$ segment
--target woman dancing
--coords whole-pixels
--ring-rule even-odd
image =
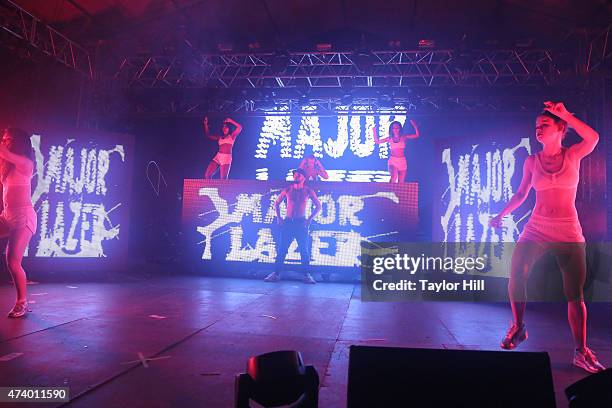
[[[203,123],[205,136],[210,139],[218,141],[219,150],[206,169],[204,179],[210,179],[220,167],[220,179],[227,179],[229,174],[232,160],[232,151],[236,138],[240,133],[243,127],[238,123],[230,118],[226,118],[223,123],[221,135],[214,135],[209,132],[208,117],[205,117]],[[230,131],[230,125],[232,125],[236,128],[231,132]]]
[[[415,130],[415,134],[402,134],[402,124],[397,121],[392,122],[389,126],[388,136],[382,139],[379,138],[376,126],[373,127],[373,135],[376,144],[379,144],[389,142],[391,153],[388,162],[391,183],[404,183],[407,172],[407,163],[405,155],[405,143],[406,139],[414,139],[419,137],[419,130],[415,121],[409,120]]]
[[[24,316],[28,309],[26,286],[27,281],[25,272],[21,264],[24,253],[32,236],[36,232],[37,222],[37,217],[32,205],[31,194],[31,179],[34,169],[34,164],[32,160],[32,147],[29,135],[21,129],[9,128],[4,132],[0,146],[0,180],[3,190],[3,210],[0,214],[0,237],[4,238],[8,237],[8,243],[6,255],[7,266],[12,276],[17,292],[17,299],[15,305],[9,313],[7,317],[16,318]]]
[[[575,344],[573,364],[589,372],[598,372],[605,368],[586,345],[586,326],[587,312],[583,297],[583,290],[586,274],[585,242],[575,206],[576,191],[579,180],[580,160],[592,152],[598,142],[599,137],[597,132],[568,112],[563,103],[544,102],[544,111],[536,118],[536,138],[542,145],[541,151],[528,157],[523,165],[523,178],[517,191],[502,211],[490,221],[491,226],[499,228],[503,218],[523,203],[532,186],[536,192],[536,202],[530,218],[520,236],[512,256],[509,286],[509,295],[514,321],[501,343],[503,349],[512,349],[528,337],[524,319],[526,300],[526,286],[530,269],[545,251],[554,254],[563,276],[564,293],[568,302],[568,319]],[[569,125],[583,140],[567,148],[562,146],[562,141]]]

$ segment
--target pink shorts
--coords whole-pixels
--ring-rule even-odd
[[[585,239],[583,235],[581,226],[577,217],[559,218],[551,218],[538,215],[532,214],[519,237],[518,242],[552,242],[575,243],[584,243]]]
[[[405,157],[401,157],[391,156],[388,161],[388,165],[391,166],[395,167],[398,171],[406,171],[407,169],[407,162]]]
[[[232,161],[232,156],[231,154],[223,153],[217,153],[213,159],[217,164],[222,165],[230,165]]]
[[[7,208],[0,214],[0,224],[6,227],[10,232],[23,228],[28,228],[34,235],[37,229],[37,214],[32,206],[25,206],[27,207]]]

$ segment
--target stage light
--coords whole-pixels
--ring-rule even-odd
[[[242,408],[247,408],[251,406],[250,399],[264,406],[272,406],[287,405],[305,407],[313,407],[318,406],[319,375],[313,366],[305,366],[301,354],[296,351],[277,351],[249,358],[247,365],[247,372],[237,375],[235,381],[235,407]]]
[[[373,62],[373,56],[370,52],[364,51],[357,51],[353,56],[353,63],[359,73],[364,74],[370,74],[373,68],[374,63]]]
[[[320,52],[326,52],[331,51],[332,47],[332,44],[330,43],[319,43],[317,44],[316,45],[316,50]]]
[[[429,39],[421,39],[420,41],[419,39],[418,46],[420,48],[427,48],[427,49],[431,48],[435,48],[435,40]]]
[[[271,72],[275,75],[283,74],[286,70],[289,64],[291,59],[290,54],[286,51],[278,51],[273,58],[270,67]]]
[[[221,52],[232,52],[233,50],[233,45],[230,43],[218,43],[217,45],[217,49]]]
[[[350,91],[346,91],[341,98],[341,104],[347,106],[353,105],[352,104],[354,100],[354,97]]]

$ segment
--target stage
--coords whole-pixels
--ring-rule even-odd
[[[360,300],[360,286],[351,284],[323,283],[308,285],[292,280],[270,283],[256,280],[140,274],[114,275],[113,281],[98,282],[36,283],[28,286],[31,312],[25,319],[0,319],[0,377],[5,385],[70,387],[71,407],[162,407],[179,406],[232,407],[234,398],[234,375],[245,371],[248,357],[276,350],[301,350],[306,365],[315,365],[321,380],[319,407],[345,407],[348,366],[348,347],[353,344],[447,349],[497,350],[511,318],[508,305],[452,302],[402,303],[365,303]],[[566,304],[529,304],[527,312],[529,339],[518,348],[523,351],[547,351],[551,358],[557,404],[561,407],[567,406],[563,389],[588,374],[570,365],[573,347],[566,317]],[[612,307],[609,303],[589,304],[589,343],[604,364],[612,364],[612,329],[609,324]],[[6,282],[0,286],[0,309],[4,311],[11,307],[15,290]]]

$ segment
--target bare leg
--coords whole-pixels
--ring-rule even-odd
[[[7,249],[7,266],[13,277],[17,292],[17,302],[25,302],[27,298],[27,291],[26,287],[27,281],[26,274],[21,264],[25,250],[32,236],[32,232],[27,228],[21,228],[12,232],[9,239],[9,243]]]
[[[398,174],[397,170],[395,166],[389,165],[390,181],[388,182],[393,183],[397,183],[398,179]]]
[[[510,301],[513,315],[514,323],[520,326],[523,322],[527,298],[526,287],[530,270],[533,265],[539,258],[545,250],[544,246],[533,242],[524,241],[517,243],[512,255],[510,276],[508,288]]]
[[[586,332],[587,310],[583,298],[583,290],[586,277],[586,257],[583,244],[564,244],[564,253],[557,255],[557,262],[563,274],[564,292],[568,302],[568,320],[575,344],[576,348],[582,350],[586,347]]]
[[[223,179],[228,179],[231,164],[226,164],[228,165],[221,165],[220,168],[220,178]]]
[[[403,170],[405,171],[398,171],[398,183],[404,183],[407,174],[407,170]]]
[[[219,164],[213,160],[209,163],[207,168],[205,172],[204,178],[207,179],[212,179],[213,176],[217,170],[219,166]]]

